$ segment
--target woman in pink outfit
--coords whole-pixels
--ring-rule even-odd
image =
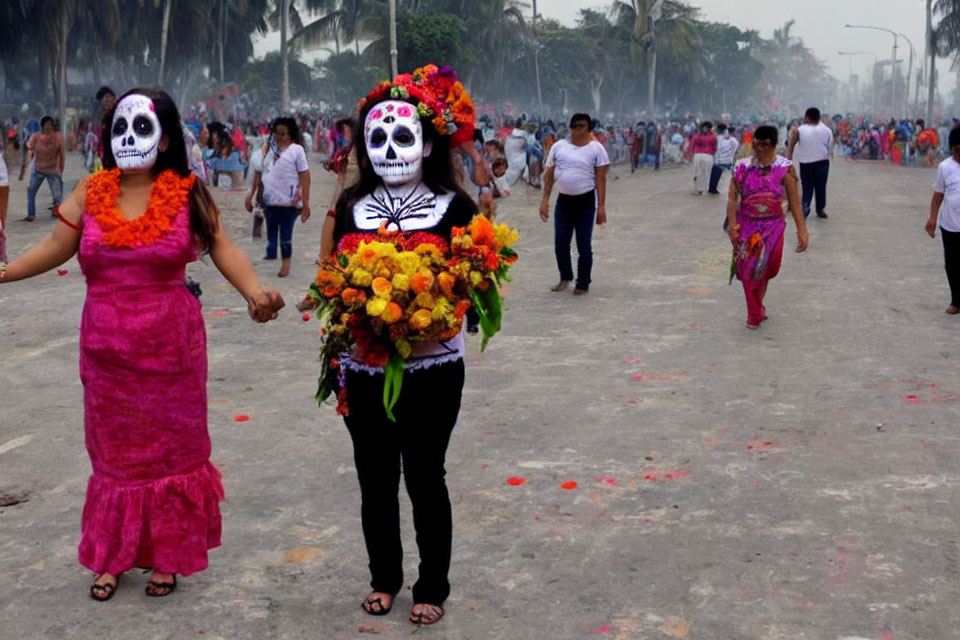
[[[759,126],[753,134],[753,157],[741,161],[735,168],[729,190],[727,209],[729,237],[734,247],[734,273],[742,282],[748,311],[747,328],[756,329],[767,318],[763,301],[769,281],[779,273],[786,225],[782,203],[787,199],[797,230],[797,252],[805,251],[808,244],[808,235],[798,195],[798,177],[790,160],[776,154],[778,131],[773,126]]]
[[[709,178],[713,164],[713,160],[717,147],[717,137],[712,131],[713,126],[711,122],[705,121],[700,126],[699,133],[694,135],[691,140],[690,151],[693,155],[694,173],[694,190],[697,195],[702,195],[709,185]]]
[[[247,257],[227,238],[219,221],[219,212],[207,188],[190,173],[179,116],[172,100],[162,91],[136,89],[125,95],[103,119],[104,170],[82,180],[56,213],[59,220],[52,234],[8,266],[0,262],[0,283],[41,275],[77,254],[88,286],[80,330],[80,374],[84,389],[85,440],[92,467],[82,518],[79,561],[98,575],[89,592],[95,600],[107,601],[114,594],[120,574],[135,567],[151,567],[154,571],[145,593],[165,597],[176,588],[176,574],[188,575],[207,568],[207,550],[220,545],[221,521],[218,504],[224,497],[219,473],[210,461],[211,443],[207,429],[206,338],[199,302],[184,285],[185,266],[203,250],[246,299],[251,317],[261,323],[273,318],[284,303],[278,293],[261,287]]]

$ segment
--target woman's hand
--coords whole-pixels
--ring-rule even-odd
[[[796,252],[802,252],[806,250],[808,246],[809,241],[808,232],[805,226],[798,229],[797,232],[798,243],[796,248]]]
[[[248,299],[248,311],[252,319],[259,323],[264,323],[278,317],[278,311],[284,307],[285,303],[281,295],[278,291],[266,287],[265,286]]]
[[[736,247],[739,242],[739,226],[731,224],[727,229],[728,236],[733,246]]]
[[[252,213],[253,209],[253,193],[249,193],[245,200],[244,204],[247,211]]]
[[[937,218],[931,218],[926,222],[925,227],[926,232],[931,238],[935,238],[936,234]]]
[[[311,216],[311,212],[309,204],[304,204],[301,213],[301,221],[305,223]]]

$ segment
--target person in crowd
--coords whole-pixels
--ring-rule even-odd
[[[734,273],[743,286],[747,307],[747,328],[756,330],[767,317],[763,302],[769,281],[777,275],[781,264],[786,224],[782,208],[784,199],[788,201],[797,229],[797,252],[805,251],[808,245],[808,234],[797,194],[797,176],[790,160],[777,154],[778,133],[776,128],[765,125],[756,128],[753,137],[753,156],[738,163],[730,183],[727,208],[729,238],[734,248]]]
[[[262,182],[263,188],[263,202],[267,227],[267,238],[264,260],[275,260],[277,256],[278,236],[282,262],[278,277],[286,277],[289,273],[293,247],[292,242],[294,226],[298,216],[304,224],[311,216],[310,201],[310,173],[301,135],[295,120],[289,117],[280,117],[274,120],[270,147],[263,159],[263,172],[255,172],[251,190],[245,201],[247,212],[253,212],[253,200]]]
[[[209,190],[189,172],[178,111],[171,97],[159,90],[135,89],[124,95],[104,118],[104,170],[82,180],[56,214],[59,220],[51,234],[10,264],[0,263],[0,285],[24,279],[52,270],[77,254],[88,290],[80,327],[80,375],[83,386],[85,440],[92,467],[82,517],[79,562],[98,575],[89,590],[96,601],[108,601],[116,592],[120,575],[136,567],[153,568],[145,594],[156,597],[167,596],[177,588],[176,576],[203,571],[208,565],[207,552],[221,543],[221,518],[218,504],[224,497],[220,473],[210,461],[211,443],[207,428],[207,356],[205,332],[199,302],[184,285],[184,269],[202,250],[246,299],[250,316],[259,323],[275,318],[284,301],[277,292],[261,287],[247,257],[228,238]]]
[[[724,171],[732,171],[733,165],[739,145],[736,137],[734,128],[722,123],[718,125],[718,131],[720,135],[717,142],[717,150],[715,155],[710,177],[710,183],[708,192],[712,194],[719,194],[718,185]]]
[[[933,166],[935,156],[939,144],[939,140],[936,129],[932,127],[926,127],[924,120],[919,119],[916,123],[919,133],[917,134],[916,143],[918,154],[925,166]]]
[[[9,175],[4,153],[0,152],[0,262],[7,262],[6,245],[6,236],[5,234],[10,187],[9,186]]]
[[[554,210],[555,252],[561,280],[550,290],[557,292],[565,291],[574,279],[570,251],[571,239],[576,235],[578,262],[574,295],[583,295],[589,292],[593,260],[592,233],[594,224],[604,226],[607,220],[605,205],[607,171],[610,164],[608,154],[602,145],[591,137],[593,120],[586,113],[577,113],[570,118],[570,137],[554,144],[547,159],[543,185],[543,193],[539,210],[540,217],[546,223],[549,218],[549,200],[554,180],[559,192]]]
[[[63,191],[62,175],[65,162],[65,146],[61,135],[55,128],[54,118],[46,114],[40,121],[41,131],[30,136],[26,145],[30,159],[21,168],[19,180],[23,181],[26,165],[33,162],[27,194],[27,214],[24,221],[34,221],[36,214],[36,195],[45,179],[49,186],[53,202],[50,208],[53,213],[62,201]]]
[[[700,125],[699,132],[693,136],[690,142],[690,151],[693,155],[694,175],[694,192],[698,195],[702,195],[709,185],[709,179],[717,147],[717,138],[713,131],[713,124],[709,121],[705,121]]]
[[[651,120],[644,125],[640,136],[641,152],[637,163],[642,170],[648,162],[653,166],[655,171],[659,171],[660,167],[661,135],[659,128],[655,122]]]
[[[241,153],[234,145],[233,136],[225,132],[217,135],[218,143],[212,165],[216,175],[226,172],[230,177],[230,190],[239,191],[244,189],[243,175],[245,167],[241,159]],[[217,177],[214,182],[218,182]]]
[[[833,142],[833,132],[821,120],[820,110],[814,107],[806,110],[802,125],[792,127],[786,157],[799,164],[802,190],[802,204],[804,217],[809,216],[811,203],[815,195],[817,216],[824,219],[828,218],[826,210],[826,187],[829,174],[830,158]]]
[[[934,191],[930,206],[930,214],[925,226],[926,231],[931,238],[935,237],[938,224],[940,229],[944,253],[945,268],[952,300],[946,309],[946,314],[953,315],[960,313],[960,126],[949,131],[948,140],[951,155],[939,163],[936,181],[933,186]]]
[[[511,130],[504,141],[505,156],[509,165],[504,179],[509,186],[514,185],[524,172],[526,165],[526,157],[527,145],[526,136],[522,127],[524,123],[520,120],[514,121],[508,120],[508,126],[512,125]]]

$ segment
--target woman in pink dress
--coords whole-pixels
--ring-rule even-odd
[[[773,126],[759,126],[753,134],[753,157],[742,161],[736,166],[730,186],[727,207],[729,236],[734,248],[734,273],[742,283],[747,305],[747,328],[756,329],[767,318],[763,301],[769,281],[778,274],[781,262],[786,224],[783,211],[783,201],[787,199],[797,228],[798,243],[795,251],[802,252],[807,248],[808,236],[797,192],[798,177],[790,160],[776,154],[778,131]]]
[[[251,317],[261,323],[273,318],[284,303],[277,292],[261,287],[247,257],[228,239],[219,221],[219,212],[207,188],[189,170],[179,116],[173,101],[163,91],[136,89],[125,95],[103,119],[104,170],[82,180],[56,213],[59,220],[50,236],[9,265],[0,264],[0,283],[23,279],[54,269],[77,253],[88,286],[80,330],[80,374],[84,389],[85,440],[92,467],[82,518],[79,562],[98,575],[89,592],[95,600],[106,601],[114,594],[120,574],[137,566],[154,569],[146,590],[149,596],[166,596],[176,588],[176,574],[188,575],[207,568],[207,550],[220,545],[221,521],[218,504],[224,497],[219,473],[209,460],[211,445],[207,429],[206,338],[199,302],[184,285],[185,266],[203,250],[246,299]]]

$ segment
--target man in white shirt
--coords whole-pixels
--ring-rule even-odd
[[[809,215],[811,202],[815,193],[817,216],[824,219],[828,217],[825,210],[826,200],[826,187],[829,171],[829,158],[833,143],[833,134],[830,128],[821,122],[821,115],[819,109],[811,107],[805,112],[804,123],[798,127],[794,126],[790,133],[786,157],[799,164],[802,189],[802,207],[805,218]]]
[[[574,279],[570,249],[571,241],[575,232],[579,258],[574,295],[582,295],[588,292],[591,279],[592,261],[592,231],[595,217],[596,224],[601,226],[606,224],[605,198],[607,169],[610,163],[607,153],[603,146],[591,136],[593,126],[590,115],[577,112],[570,120],[570,137],[552,144],[545,164],[546,168],[543,178],[543,193],[539,211],[541,219],[547,223],[550,193],[556,178],[559,194],[555,207],[555,252],[561,280],[551,290],[557,292],[565,290]]]
[[[955,315],[960,312],[960,127],[956,127],[949,133],[948,140],[951,156],[944,160],[939,165],[926,230],[930,237],[935,237],[938,220],[944,249],[945,267],[951,294],[951,303],[946,309],[946,314]]]
[[[717,143],[717,148],[711,173],[708,192],[712,194],[719,194],[718,185],[724,171],[732,171],[732,169],[739,143],[735,135],[735,131],[734,127],[728,127],[722,123],[718,125],[718,132],[720,136]]]

